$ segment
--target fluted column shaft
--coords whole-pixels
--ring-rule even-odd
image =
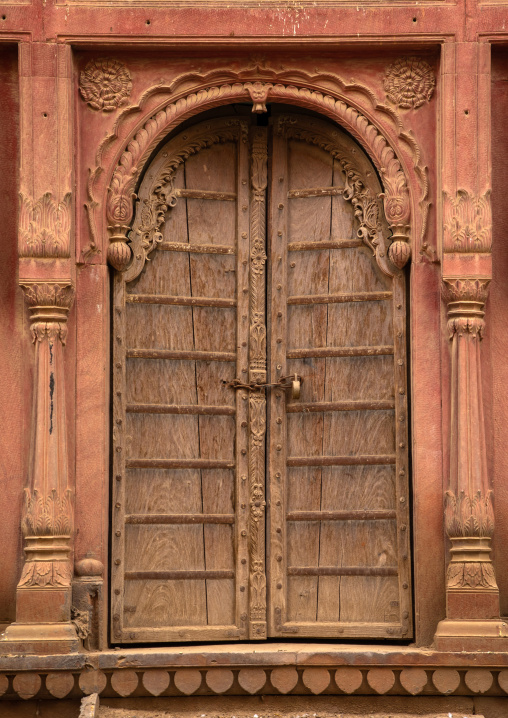
[[[22,531],[24,538],[24,566],[17,590],[16,622],[8,628],[3,641],[10,643],[9,650],[26,650],[29,644],[36,653],[65,652],[78,649],[79,645],[75,629],[71,621],[72,576],[73,492],[69,482],[65,401],[64,347],[67,331],[67,316],[74,297],[74,289],[69,283],[42,282],[22,285],[31,315],[30,328],[35,349],[35,365],[31,441],[27,485],[25,489],[22,519]]]
[[[498,590],[490,555],[494,521],[492,497],[487,470],[482,391],[480,347],[485,324],[484,309],[489,283],[489,279],[444,279],[443,293],[448,309],[448,330],[451,343],[451,408],[449,488],[445,495],[445,527],[451,543],[451,558],[447,572],[447,619],[486,619],[499,617],[499,601]]]

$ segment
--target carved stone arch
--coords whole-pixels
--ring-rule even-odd
[[[101,205],[96,199],[96,188],[104,175],[111,177],[107,188],[106,219],[110,242],[107,259],[117,268],[125,269],[130,260],[130,253],[125,243],[133,215],[133,193],[147,160],[166,135],[183,121],[203,111],[219,106],[247,100],[253,102],[255,111],[262,111],[267,100],[308,108],[330,118],[346,129],[362,146],[378,170],[384,187],[383,200],[385,215],[393,235],[391,256],[397,266],[403,266],[409,257],[411,241],[424,236],[429,206],[427,168],[421,164],[420,151],[411,133],[404,131],[399,117],[391,108],[378,104],[370,89],[353,82],[347,84],[337,76],[328,74],[313,75],[290,69],[278,72],[256,65],[239,71],[217,70],[205,75],[190,73],[181,76],[168,86],[157,86],[146,91],[137,106],[128,108],[118,117],[113,134],[105,139],[98,151],[98,165],[90,176],[88,191],[90,201],[87,205],[92,236],[91,251],[97,251],[96,209]],[[123,124],[132,113],[138,111],[156,94],[173,94],[174,100],[152,108],[150,116],[137,124],[124,139],[124,149],[117,157],[107,173],[102,166],[102,156],[117,137]],[[368,101],[370,108],[365,108],[358,100],[359,95]],[[354,102],[348,95],[354,95]]]

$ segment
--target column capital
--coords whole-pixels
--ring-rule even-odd
[[[448,309],[448,333],[451,340],[456,333],[460,337],[468,335],[474,338],[482,339],[485,326],[484,314],[485,316],[484,306],[488,296],[490,278],[448,278],[444,277],[442,285],[442,295]]]
[[[73,284],[66,280],[59,282],[52,281],[30,282],[21,282],[20,285],[24,293],[25,300],[30,310],[30,316],[32,339],[34,343],[47,338],[53,341],[57,338],[65,345],[67,330],[67,317],[74,300],[75,292]]]

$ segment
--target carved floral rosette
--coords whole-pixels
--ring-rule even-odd
[[[132,82],[130,74],[125,64],[117,60],[104,58],[89,61],[80,75],[80,92],[83,98],[93,110],[110,112],[127,103],[132,90]]]
[[[396,105],[404,109],[416,109],[431,99],[436,82],[432,68],[424,59],[413,56],[399,59],[388,67],[385,75],[384,86],[388,99]]]

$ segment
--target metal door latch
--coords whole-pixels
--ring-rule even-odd
[[[275,388],[291,389],[292,395],[291,393],[292,399],[296,400],[300,398],[301,385],[303,382],[303,378],[295,373],[294,375],[285,376],[281,376],[278,382],[270,383],[258,383],[254,382],[248,383],[244,383],[237,379],[230,382],[222,380],[222,384],[236,390],[239,389],[244,389],[252,392]]]

